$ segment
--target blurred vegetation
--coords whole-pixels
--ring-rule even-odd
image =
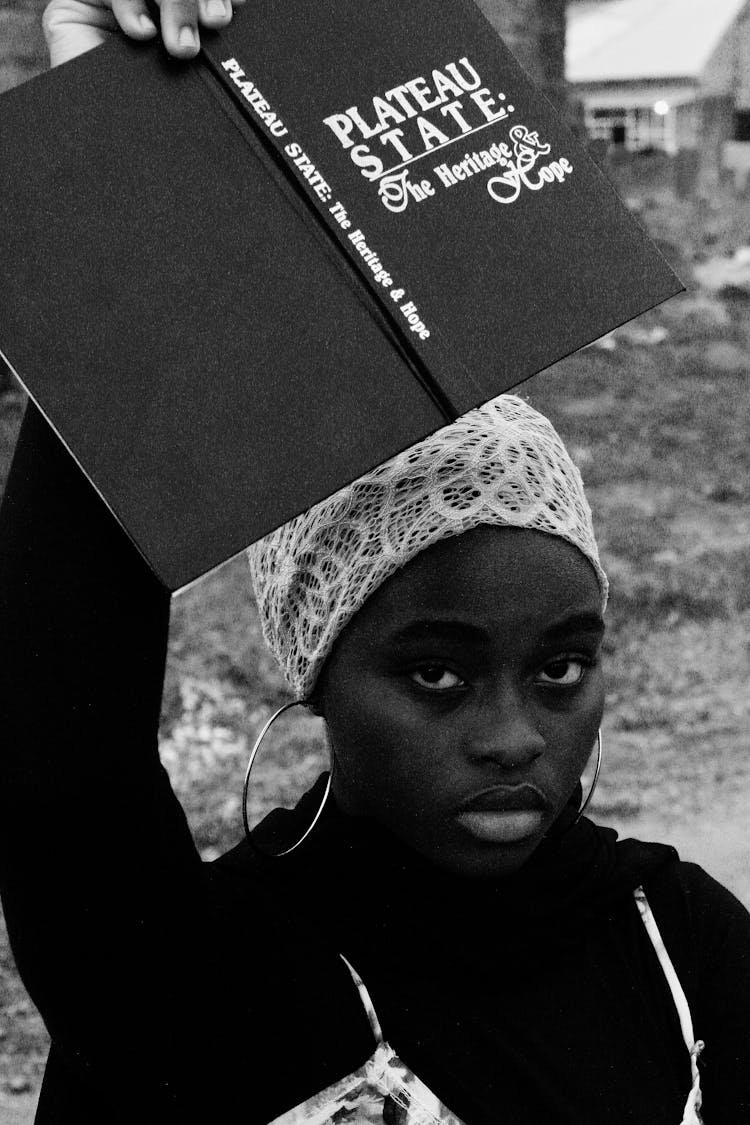
[[[41,16],[46,0],[0,0],[0,92],[11,88],[43,71],[48,65],[41,23]]]

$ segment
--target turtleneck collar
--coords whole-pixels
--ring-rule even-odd
[[[372,820],[347,816],[330,799],[322,818],[305,844],[285,858],[265,860],[270,872],[296,896],[304,896],[314,914],[324,914],[334,896],[337,917],[356,929],[373,923],[371,903],[359,908],[366,887],[376,889],[380,917],[397,916],[401,933],[408,918],[424,919],[439,909],[446,931],[451,931],[451,919],[492,919],[499,913],[514,918],[514,932],[520,935],[537,931],[540,922],[554,921],[565,929],[582,926],[593,911],[604,909],[628,895],[656,869],[677,858],[672,847],[618,839],[615,830],[602,828],[585,817],[576,823],[564,816],[556,831],[543,841],[520,871],[497,880],[468,879],[438,868]],[[254,836],[259,847],[272,853],[300,838],[318,806],[325,781],[322,777],[292,811],[275,810],[256,828]]]

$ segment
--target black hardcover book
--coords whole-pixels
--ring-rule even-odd
[[[174,64],[157,44],[139,47],[120,38],[0,97],[0,347],[31,395],[167,588],[179,589],[285,520],[458,414],[516,384],[681,289],[680,284],[603,177],[469,0],[253,0],[221,34],[207,35],[198,61]]]

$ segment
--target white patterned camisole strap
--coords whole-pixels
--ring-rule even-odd
[[[346,959],[342,957],[357,988],[375,1041],[375,1051],[363,1066],[276,1119],[271,1125],[464,1125],[398,1057],[384,1038],[373,1004],[362,980]]]
[[[698,1065],[698,1058],[704,1047],[704,1041],[695,1039],[692,1018],[687,999],[670,957],[667,951],[643,888],[638,886],[634,894],[640,915],[663,971],[675,1004],[684,1041],[690,1056],[692,1084],[680,1125],[702,1125],[701,1108],[702,1098]]]

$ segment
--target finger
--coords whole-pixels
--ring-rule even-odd
[[[142,40],[152,38],[157,32],[157,27],[149,15],[144,0],[111,0],[112,11],[117,23],[124,33],[131,37]]]
[[[199,15],[200,23],[207,28],[220,28],[229,23],[232,17],[232,5],[231,0],[198,0]]]
[[[51,66],[56,66],[100,45],[118,26],[109,8],[80,0],[51,0],[44,11],[42,24],[49,51]]]
[[[198,0],[161,0],[161,28],[163,40],[168,53],[178,58],[191,58],[196,56],[200,47],[198,27]]]

